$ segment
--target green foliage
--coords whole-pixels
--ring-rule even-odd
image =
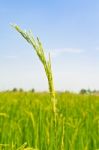
[[[80,94],[86,94],[87,92],[87,90],[85,89],[81,89],[80,92]]]
[[[17,88],[13,88],[12,92],[13,90],[13,92],[17,92]]]
[[[0,150],[55,150],[55,146],[57,150],[94,150],[99,149],[99,97],[90,95],[79,95],[67,93],[60,93],[56,95],[57,100],[57,104],[58,110],[56,120],[56,135],[57,141],[55,141],[55,134],[54,121],[53,123],[54,118],[53,113],[51,107],[49,94],[45,93],[19,92],[10,92],[0,93]]]

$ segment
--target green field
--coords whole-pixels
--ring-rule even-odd
[[[32,149],[39,150],[95,150],[99,149],[99,97],[97,96],[85,95],[81,95],[65,93],[58,93],[56,97],[58,101],[57,106],[56,127],[54,123],[54,118],[51,105],[50,100],[49,94],[45,93],[20,92],[1,92],[0,95],[0,150],[34,150]]]

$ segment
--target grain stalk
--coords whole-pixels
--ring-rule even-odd
[[[47,60],[45,56],[44,50],[42,44],[37,36],[37,40],[35,40],[31,31],[23,31],[20,27],[16,25],[12,25],[27,41],[30,45],[31,44],[36,53],[40,60],[43,65],[48,81],[50,96],[51,98],[52,108],[54,115],[55,123],[56,121],[56,104],[55,91],[54,87],[53,78],[51,64],[50,53],[49,55],[49,59]]]

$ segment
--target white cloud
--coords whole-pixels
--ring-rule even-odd
[[[96,50],[99,51],[99,47],[97,47]]]
[[[82,49],[74,48],[64,48],[60,49],[52,49],[49,51],[52,57],[58,57],[56,56],[64,55],[66,53],[74,53],[79,54],[83,52],[83,50]]]

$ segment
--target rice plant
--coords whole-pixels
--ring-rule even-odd
[[[85,95],[69,93],[55,93],[52,73],[50,55],[48,61],[46,59],[42,45],[39,39],[34,40],[32,33],[21,30],[18,26],[14,25],[13,27],[32,45],[40,60],[44,67],[47,78],[48,79],[50,96],[49,93],[42,93],[30,92],[18,91],[0,92],[0,150],[98,150],[99,148],[99,96],[90,95],[86,94]],[[58,108],[56,110],[56,103]],[[57,104],[56,102],[57,98]]]
[[[49,87],[49,91],[51,96],[51,100],[53,109],[53,111],[56,117],[56,102],[55,93],[53,79],[51,64],[51,60],[50,55],[49,53],[49,59],[47,60],[45,56],[44,50],[42,44],[37,36],[37,40],[35,40],[31,31],[23,31],[19,26],[15,25],[12,26],[26,39],[26,41],[30,44],[31,44],[36,53],[39,58],[39,59],[43,65],[43,66],[45,70],[46,75],[48,80]]]
[[[6,92],[0,93],[0,150],[30,150],[55,150],[54,135],[54,130],[55,132],[53,121],[53,114],[52,110],[50,106],[50,97],[48,93],[42,93],[22,92],[18,91],[16,92]],[[79,95],[71,93],[65,93],[57,94],[56,92],[57,104],[58,112],[57,112],[56,135],[57,140],[56,143],[56,150],[95,150],[99,149],[99,96],[85,95]]]

